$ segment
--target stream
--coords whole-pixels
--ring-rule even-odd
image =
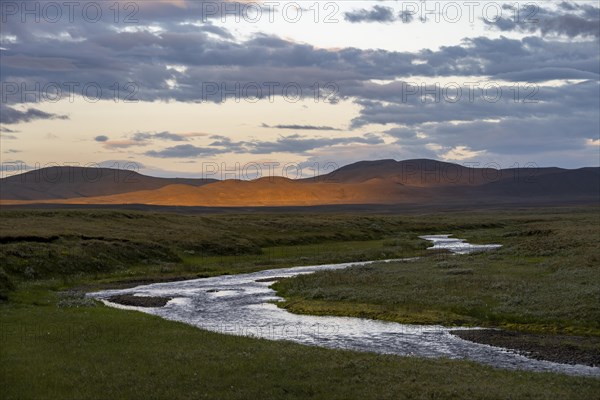
[[[331,348],[431,358],[465,359],[500,368],[558,372],[573,375],[600,377],[600,368],[580,365],[570,365],[531,359],[509,350],[464,340],[450,333],[453,328],[428,325],[412,325],[350,317],[316,316],[293,314],[272,304],[282,299],[269,287],[276,279],[327,270],[335,270],[381,262],[400,262],[397,268],[402,268],[402,263],[409,262],[414,259],[373,261],[298,267],[268,270],[245,274],[220,276],[200,279],[152,284],[125,289],[109,290],[87,294],[111,307],[134,310],[189,324],[199,328],[219,333],[275,340],[287,340],[303,344]],[[456,254],[464,254],[477,251],[487,251],[500,247],[500,245],[472,245],[461,239],[450,238],[451,235],[422,236],[433,243],[432,249],[446,249]],[[172,297],[164,307],[146,308],[120,305],[105,300],[112,296],[123,295]]]

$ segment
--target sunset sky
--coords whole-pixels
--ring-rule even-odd
[[[5,171],[8,165],[97,165],[119,167],[135,163],[142,173],[160,176],[199,177],[208,164],[235,168],[236,163],[277,163],[275,173],[291,163],[310,169],[345,165],[359,160],[431,158],[463,164],[504,168],[531,164],[572,168],[600,165],[600,12],[597,2],[429,2],[403,1],[292,2],[146,1],[80,1],[74,2],[1,1],[1,159]]]

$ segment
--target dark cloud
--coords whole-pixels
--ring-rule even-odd
[[[553,80],[569,79],[576,80],[598,80],[598,74],[594,72],[583,71],[572,68],[550,67],[541,68],[510,72],[500,73],[496,75],[496,78],[508,81],[521,82],[541,82]]]
[[[399,18],[400,20],[405,23],[409,23],[413,22],[414,18],[414,16],[412,12],[404,10],[406,11],[400,11]]]
[[[246,144],[247,152],[255,154],[288,153],[304,153],[311,150],[338,145],[355,144],[380,144],[384,142],[379,136],[373,135],[366,135],[362,137],[319,138],[307,138],[298,134],[285,137],[280,137],[275,141],[270,142],[266,141],[258,142],[251,142]]]
[[[524,74],[532,81],[556,79],[593,79],[600,74],[597,41],[579,41],[571,43],[547,40],[537,37],[527,37],[520,40],[502,37],[494,39],[480,37],[466,39],[459,45],[415,52],[399,52],[369,49],[344,48],[337,50],[317,48],[307,44],[296,43],[263,34],[240,43],[219,38],[202,31],[174,26],[172,30],[161,32],[117,32],[108,30],[75,42],[67,42],[42,36],[35,36],[14,46],[7,46],[0,61],[3,81],[10,82],[26,81],[30,88],[37,82],[93,82],[101,87],[103,98],[113,99],[115,82],[134,85],[133,99],[144,101],[167,100],[190,102],[221,101],[226,98],[267,98],[271,90],[262,83],[277,82],[272,94],[283,99],[284,85],[292,83],[300,87],[304,98],[315,98],[315,81],[323,85],[331,82],[335,90],[326,98],[332,104],[352,94],[361,97],[355,89],[374,79],[389,80],[414,76],[436,77],[441,76],[466,76],[508,77]],[[21,93],[8,97],[9,104],[23,102]],[[66,69],[48,68],[50,61],[61,64]],[[251,82],[259,82],[259,89],[249,86]],[[27,68],[23,68],[23,57],[27,57]],[[232,90],[235,94],[226,96],[224,92]],[[120,94],[125,97],[130,93],[125,90]],[[318,93],[325,98],[325,90]]]
[[[249,82],[276,82],[280,85],[274,95],[281,97],[281,86],[292,81],[301,87],[305,98],[314,98],[314,83],[334,82],[338,90],[327,101],[352,100],[361,107],[352,124],[353,128],[374,124],[388,125],[386,129],[403,129],[403,145],[431,154],[424,146],[431,143],[446,147],[456,144],[505,152],[512,146],[535,152],[569,146],[560,137],[570,137],[578,147],[584,138],[597,136],[598,83],[600,76],[600,56],[598,52],[598,7],[572,2],[558,3],[551,9],[545,6],[535,16],[537,23],[499,19],[492,27],[498,30],[524,32],[532,35],[521,39],[470,37],[455,45],[410,52],[355,48],[325,49],[259,33],[247,40],[237,38],[225,28],[212,25],[209,20],[221,15],[206,15],[201,2],[187,2],[186,7],[166,3],[141,2],[136,24],[92,23],[85,21],[50,24],[22,24],[20,19],[10,18],[2,27],[3,35],[17,38],[2,44],[2,82],[23,82],[31,89],[36,83],[61,82],[95,83],[101,87],[103,98],[113,100],[115,81],[122,85],[131,82],[136,88],[134,98],[143,101],[170,100],[185,102],[220,102],[223,98],[221,89],[243,88]],[[403,100],[400,80],[407,81],[417,76],[430,86],[446,77],[456,77],[459,88],[474,80],[502,80],[540,83],[539,102],[533,104],[513,103],[510,83],[501,82],[504,95],[501,101],[423,103],[415,96]],[[304,153],[333,146],[381,145],[381,138],[375,136],[348,138],[314,138],[292,135],[271,141],[235,141],[225,137],[212,137],[209,145],[201,148],[188,143],[147,152],[152,157],[199,157],[231,152],[238,153],[267,154],[274,152]],[[149,145],[154,141],[186,142],[190,136],[165,132],[140,132],[122,140],[104,140],[103,147],[110,149]],[[14,105],[25,103],[19,92],[2,105],[2,122],[8,124],[40,119],[68,118],[32,108],[22,111]],[[389,7],[375,6],[368,10],[357,10],[346,16],[356,22],[412,21],[412,14],[395,15]],[[281,124],[272,127],[278,129],[334,131],[330,126]],[[558,87],[543,86],[542,81],[588,79],[584,84],[571,83]],[[236,97],[267,98],[265,87],[259,97],[251,90],[238,90]],[[217,83],[218,93],[208,93],[204,83]],[[488,136],[503,138],[506,150]],[[529,125],[531,129],[531,142],[523,136]],[[512,136],[502,132],[502,128],[522,133]],[[394,81],[386,85],[374,84],[375,80]],[[567,41],[554,35],[579,38]],[[541,135],[544,131],[548,138],[547,147]],[[537,139],[540,143],[536,151],[533,144]]]
[[[138,132],[133,135],[132,140],[137,141],[145,141],[153,139],[160,139],[170,141],[187,141],[188,139],[186,136],[172,133],[165,131],[157,133]]]
[[[272,126],[264,123],[260,126],[267,128],[281,129],[294,130],[306,130],[329,131],[339,131],[340,129],[328,126],[303,125],[293,124],[281,124]]]
[[[367,22],[393,22],[395,19],[394,10],[389,7],[374,5],[370,10],[362,9],[358,10],[354,10],[350,12],[346,12],[344,15],[345,20],[352,23]]]
[[[65,115],[61,115],[50,113],[45,112],[34,108],[29,108],[25,111],[21,111],[3,104],[0,107],[0,123],[7,124],[15,124],[25,122],[29,122],[34,120],[43,119],[58,119],[65,120],[70,118]]]
[[[147,146],[152,144],[156,140],[170,141],[179,142],[188,141],[190,137],[203,136],[205,134],[197,133],[193,133],[177,134],[166,131],[154,133],[148,132],[138,132],[132,135],[127,136],[121,139],[114,140],[110,140],[108,136],[102,135],[95,138],[96,142],[101,142],[104,148],[113,150],[139,146]]]
[[[19,131],[17,130],[10,129],[4,126],[0,126],[0,137],[5,140],[13,140],[17,139],[17,136],[13,135],[13,133],[19,133]]]
[[[145,153],[146,156],[160,158],[185,158],[208,157],[214,156],[220,154],[225,153],[226,151],[219,149],[207,147],[199,147],[189,144],[179,145],[171,147],[158,151],[152,150]]]
[[[600,8],[587,4],[579,4],[572,2],[562,2],[557,9],[552,9],[541,7],[534,3],[525,6],[525,10],[519,10],[519,14],[512,13],[512,17],[501,17],[493,21],[482,19],[486,24],[502,31],[516,31],[532,33],[539,32],[544,35],[552,34],[572,37],[583,36],[600,37]],[[511,5],[506,4],[503,8],[508,9],[515,8]],[[523,4],[517,6],[523,8]]]
[[[409,128],[394,128],[386,132],[397,139],[396,144],[422,148],[429,144],[434,144],[446,149],[463,146],[475,151],[482,151],[499,155],[517,155],[524,159],[529,155],[536,155],[551,152],[582,150],[586,148],[588,140],[594,138],[600,128],[600,122],[596,119],[590,119],[582,120],[577,117],[569,117],[554,116],[543,119],[529,118],[506,118],[497,122],[477,121],[461,124],[439,124]]]
[[[214,141],[209,144],[209,146],[214,147],[222,147],[224,152],[238,153],[242,153],[246,152],[246,148],[247,142],[235,142],[228,137],[219,135],[214,135],[210,137]]]
[[[583,120],[597,120],[600,103],[598,94],[600,87],[597,81],[587,81],[579,84],[573,84],[555,87],[529,84],[509,85],[499,85],[493,82],[475,85],[454,87],[449,84],[429,88],[431,95],[422,97],[426,94],[421,87],[399,82],[383,85],[373,85],[363,89],[363,100],[356,100],[361,107],[359,116],[353,119],[351,127],[356,128],[369,124],[416,126],[434,123],[449,123],[454,121],[469,122],[479,120],[500,119],[513,117],[522,118],[543,119],[563,115],[565,109],[570,110],[568,115],[576,115]],[[556,134],[564,134],[556,130]]]
[[[431,149],[436,149],[437,156],[451,150],[462,147],[478,154],[482,152],[488,156],[505,159],[517,157],[523,162],[536,161],[550,154],[582,154],[579,165],[595,162],[590,156],[594,151],[589,142],[600,135],[600,119],[597,114],[600,107],[599,91],[600,87],[597,81],[589,81],[578,84],[555,87],[540,87],[536,95],[540,101],[529,103],[514,100],[514,94],[507,85],[502,88],[509,98],[491,102],[482,100],[471,102],[425,102],[412,99],[406,102],[383,103],[375,101],[363,101],[361,115],[353,122],[359,126],[366,124],[392,125],[385,133],[396,139],[395,144],[414,154],[424,154]],[[565,109],[569,110],[568,114],[563,113]]]
[[[282,136],[273,141],[236,141],[224,136],[210,136],[214,141],[206,147],[200,147],[192,145],[180,145],[171,147],[157,151],[148,151],[144,154],[151,157],[168,158],[188,158],[214,156],[219,154],[230,153],[270,154],[275,153],[304,153],[321,148],[341,145],[358,144],[382,144],[383,140],[379,135],[369,134],[359,137],[322,138],[320,137],[313,138],[295,134],[286,137]]]

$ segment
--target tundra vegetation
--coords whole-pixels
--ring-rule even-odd
[[[4,208],[0,212],[0,380],[3,399],[48,398],[276,398],[594,398],[600,390],[600,380],[547,373],[500,370],[466,361],[392,356],[333,350],[213,333],[136,312],[111,309],[83,296],[86,291],[161,281],[203,277],[301,265],[421,256],[416,262],[382,263],[285,279],[273,284],[285,301],[280,304],[292,312],[366,317],[408,323],[498,327],[513,331],[576,338],[573,345],[591,354],[598,353],[600,333],[600,247],[600,209],[592,207],[389,215],[338,213],[286,213],[193,215],[115,210],[24,210]],[[455,256],[431,251],[420,235],[450,233],[474,243],[500,243],[504,247],[489,253]]]

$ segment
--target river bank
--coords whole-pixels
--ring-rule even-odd
[[[600,366],[600,338],[594,337],[589,337],[545,334],[534,334],[511,331],[484,329],[486,330],[452,330],[451,333],[463,339],[473,342],[510,349],[530,358],[566,364],[577,364],[595,367]]]

